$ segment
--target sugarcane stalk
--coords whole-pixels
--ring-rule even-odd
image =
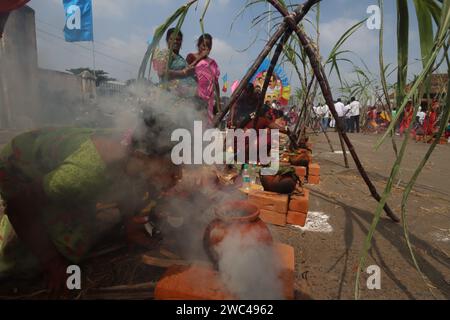
[[[323,67],[319,62],[319,58],[311,40],[307,36],[304,31],[300,29],[290,13],[282,7],[278,0],[268,0],[282,15],[287,23],[294,31],[297,35],[310,61],[312,68],[321,88],[324,97],[328,105],[333,116],[336,120],[336,126],[349,150],[360,174],[368,187],[373,198],[379,202],[381,198],[375,187],[371,181],[360,160],[355,150],[355,149],[347,135],[344,131],[342,122],[339,118],[336,110],[334,106],[334,102],[330,86],[326,77]],[[383,209],[391,219],[396,222],[400,222],[400,220],[386,203]]]
[[[288,28],[288,23],[285,21],[280,25],[275,33],[271,36],[266,45],[258,56],[253,64],[247,72],[238,86],[231,96],[228,104],[216,117],[214,121],[214,126],[217,127],[224,117],[228,112],[231,106],[235,103],[249,81],[261,64],[271,51],[280,38],[281,38]],[[296,23],[300,22],[308,12],[314,4],[318,3],[321,0],[307,0],[303,5],[299,5],[296,9],[294,15],[294,19]]]
[[[343,139],[341,132],[338,133],[341,146],[343,152],[344,158],[345,167],[348,168],[349,168],[349,165],[347,157],[347,153]]]

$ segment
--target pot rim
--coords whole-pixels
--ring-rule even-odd
[[[215,211],[215,215],[222,220],[226,222],[230,222],[232,223],[237,222],[242,223],[255,221],[259,216],[260,212],[259,208],[251,204],[246,201],[231,201],[225,203],[219,207]],[[228,209],[228,210],[238,209],[245,210],[248,214],[244,216],[238,217],[229,217],[220,213]]]

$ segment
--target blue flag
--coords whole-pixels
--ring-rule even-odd
[[[65,11],[66,23],[64,28],[64,32],[65,40],[68,42],[89,41],[93,41],[93,28],[92,5],[92,0],[63,0],[64,9]]]

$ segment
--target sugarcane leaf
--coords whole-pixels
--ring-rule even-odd
[[[442,9],[442,5],[440,5],[434,0],[421,0],[421,1],[425,7],[426,6],[428,10],[432,16],[435,23],[439,26],[439,25],[441,22],[440,17],[441,19]]]
[[[399,106],[403,100],[405,93],[405,89],[407,80],[408,66],[409,35],[409,18],[408,5],[407,0],[397,0],[397,62],[398,66],[397,81],[397,106]]]
[[[205,17],[210,4],[210,0],[206,0],[204,9],[202,15],[200,19],[200,23],[202,35],[205,34],[204,27],[204,19]]]
[[[352,26],[347,30],[344,33],[338,40],[333,47],[327,59],[326,58],[326,63],[328,63],[332,61],[335,56],[336,56],[338,51],[353,34],[364,24],[367,19],[365,19],[361,21]]]
[[[414,0],[414,4],[415,6],[418,23],[419,31],[420,43],[422,59],[423,66],[425,66],[427,57],[429,56],[434,45],[434,40],[432,20],[432,16],[428,8],[423,0]]]

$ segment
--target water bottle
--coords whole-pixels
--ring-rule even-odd
[[[257,175],[257,171],[256,164],[251,164],[250,169],[250,180],[251,184],[256,184]]]
[[[248,166],[248,164],[244,164],[243,170],[242,173],[243,182],[243,186],[242,186],[244,190],[248,191],[250,190],[250,186],[251,182],[250,177]]]

